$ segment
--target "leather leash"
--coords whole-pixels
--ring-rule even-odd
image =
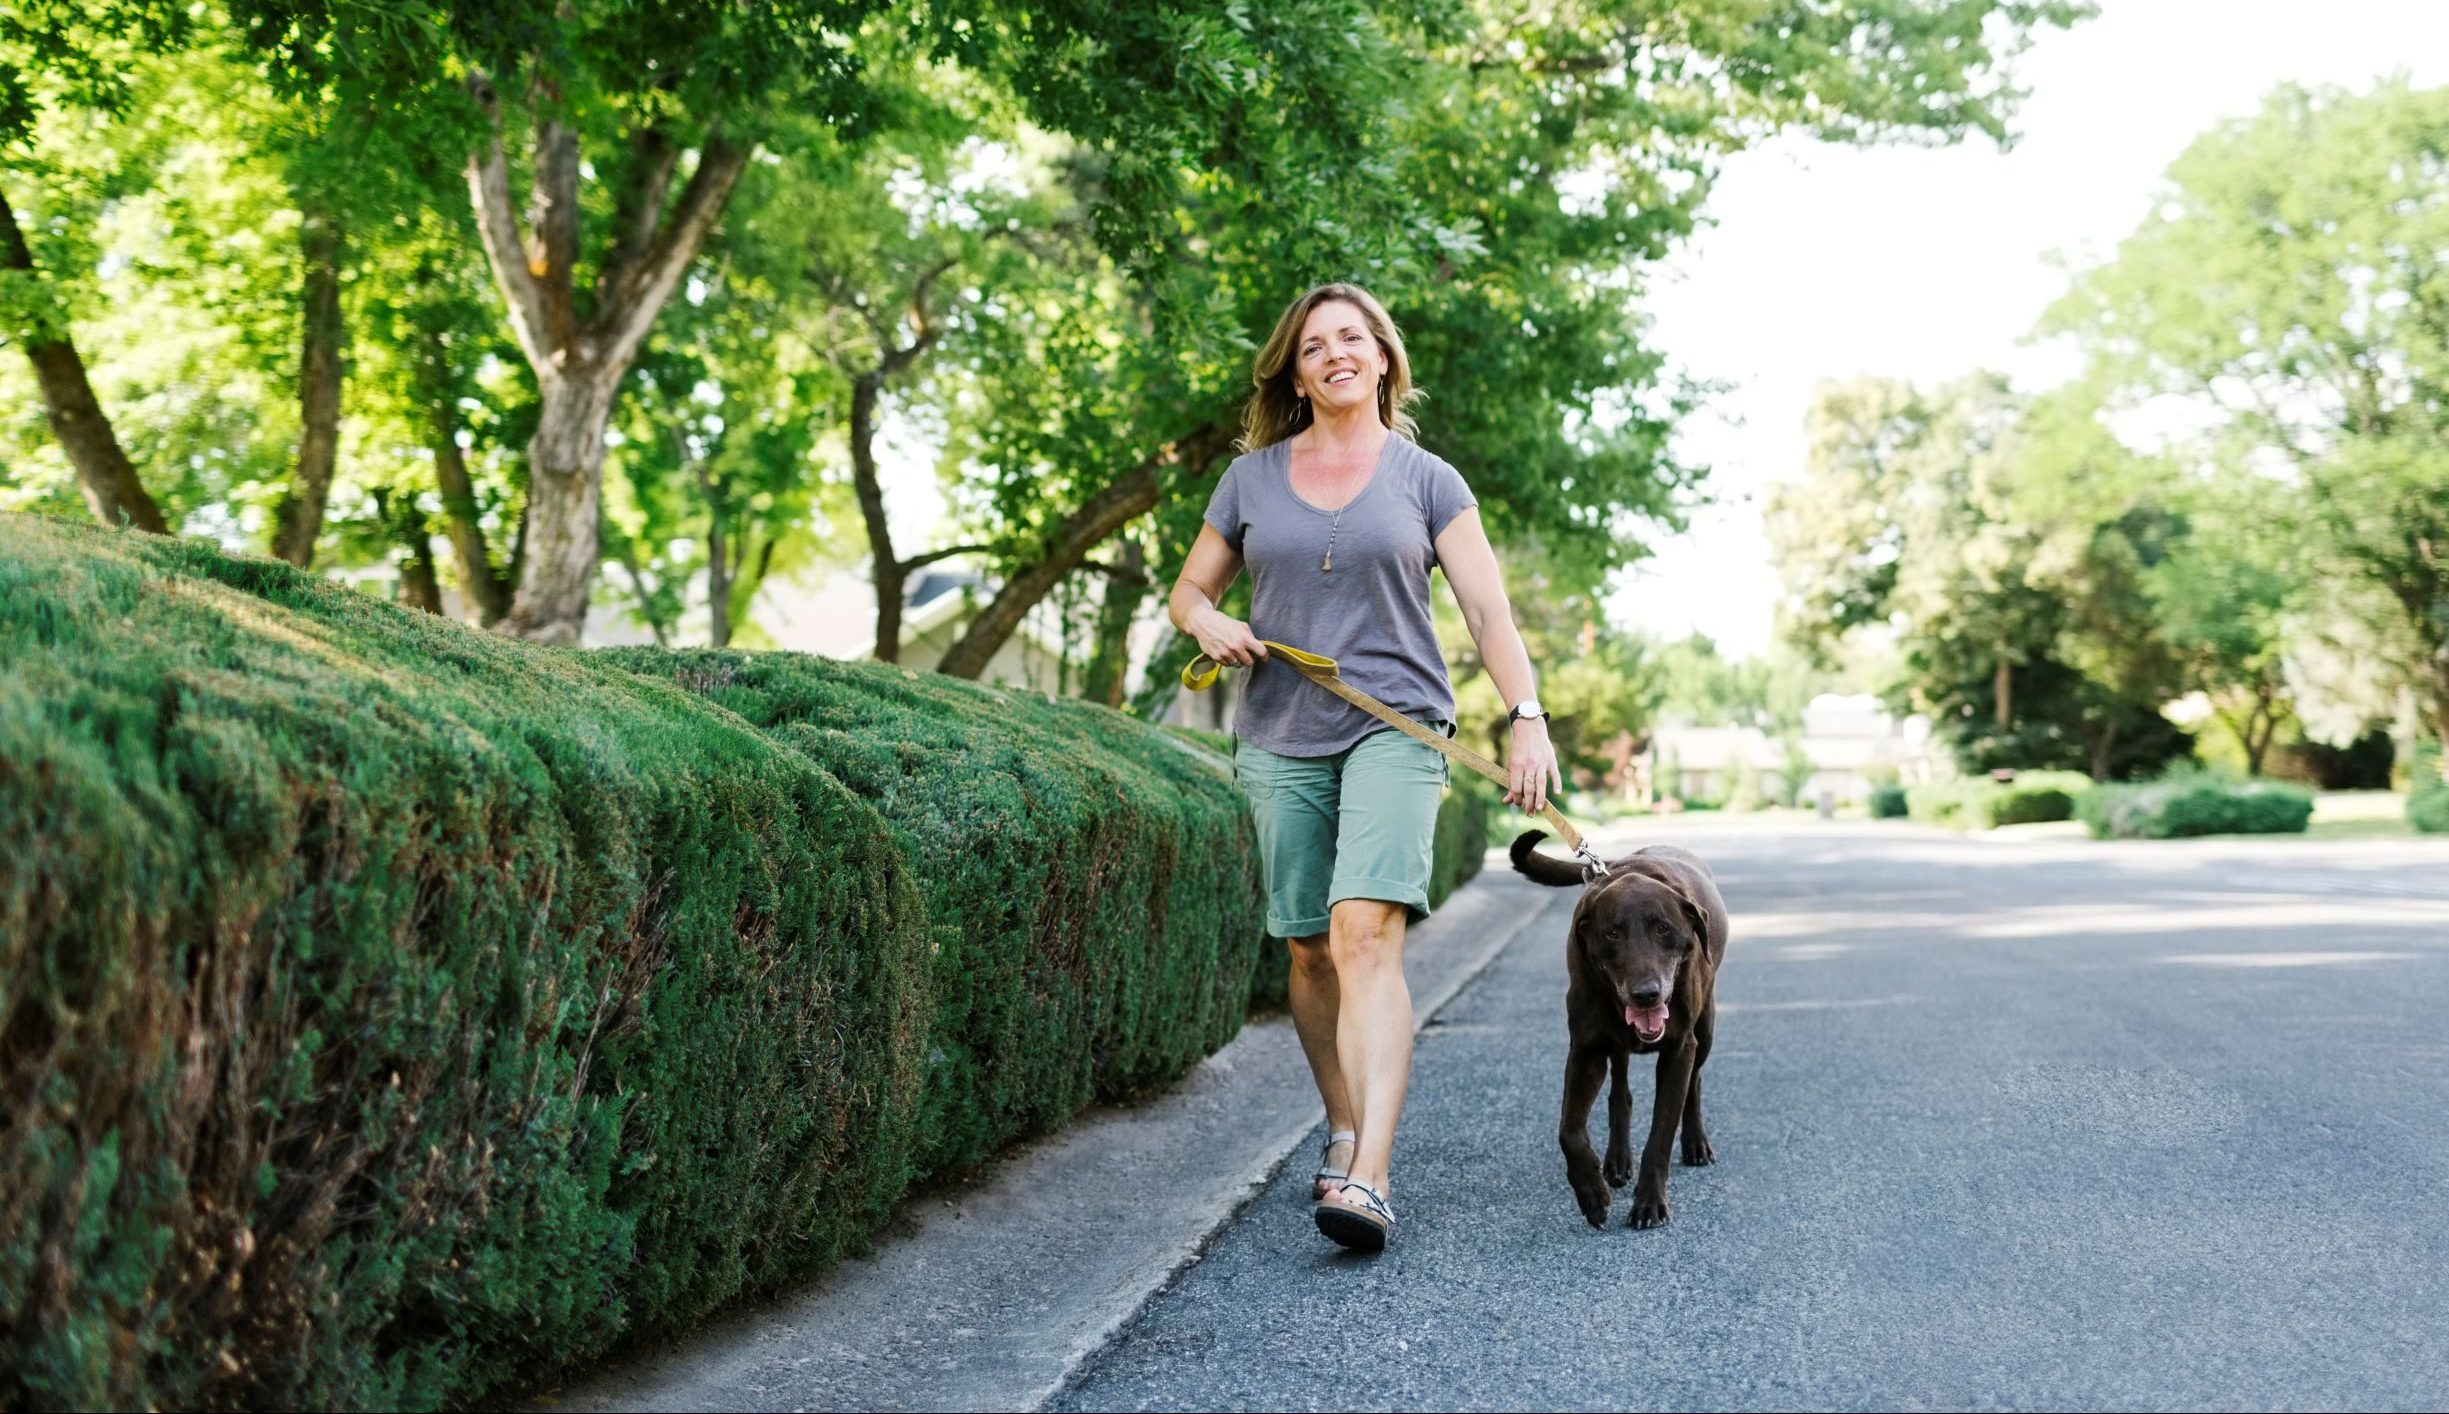
[[[1269,660],[1285,662],[1308,680],[1393,727],[1430,746],[1507,790],[1512,786],[1505,771],[1487,758],[1399,713],[1340,679],[1337,661],[1270,640],[1260,640],[1269,651]],[[1538,812],[1571,847],[1583,866],[1585,881],[1605,872],[1606,866],[1552,801]],[[1216,682],[1224,666],[1203,651],[1181,670],[1182,687],[1194,692],[1204,691]]]

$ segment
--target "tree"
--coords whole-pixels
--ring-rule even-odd
[[[1210,167],[1118,252],[1136,292],[1118,334],[1135,348],[1077,349],[1018,369],[1011,398],[989,395],[983,406],[1030,408],[1017,438],[992,432],[972,443],[970,466],[1001,486],[976,534],[995,542],[1005,584],[943,664],[947,672],[976,672],[1031,605],[1088,562],[1098,545],[1173,497],[1204,501],[1213,464],[1230,450],[1253,338],[1302,287],[1337,277],[1369,283],[1401,321],[1431,395],[1428,444],[1471,476],[1495,538],[1566,564],[1588,584],[1640,553],[1642,521],[1673,522],[1679,494],[1694,478],[1665,455],[1666,434],[1694,393],[1666,382],[1639,318],[1641,271],[1693,227],[1716,159],[1790,123],[1840,139],[2003,132],[2014,97],[2000,70],[2034,26],[2072,22],[2081,5],[1882,3],[1833,15],[1799,3],[1762,16],[1754,6],[1690,0],[1670,7],[1601,5],[1529,12],[1480,5],[1363,32],[1314,106],[1293,85],[1303,77],[1287,64],[1233,159]],[[1251,27],[1318,31],[1300,14],[1247,19]],[[1332,126],[1279,121],[1312,109],[1339,114]],[[1141,179],[1136,172],[1094,172],[1099,182]],[[1084,466],[1081,448],[1114,449]]]
[[[2130,403],[2171,394],[2214,412],[2221,423],[2211,439],[2231,465],[2288,483],[2304,529],[2320,536],[2325,565],[2387,594],[2431,731],[2449,740],[2449,416],[2449,288],[2440,254],[2449,247],[2449,90],[2418,91],[2397,80],[2362,95],[2287,87],[2271,95],[2257,115],[2207,132],[2170,168],[2164,199],[2107,264],[2089,272],[2052,315],[2048,328],[2078,333],[2092,349],[2100,375]]]
[[[30,152],[38,119],[45,111],[76,110],[107,116],[126,111],[132,94],[130,74],[142,55],[162,53],[183,42],[190,27],[185,12],[175,5],[124,1],[93,7],[34,4],[0,10],[0,156],[16,167]],[[96,394],[72,333],[70,308],[59,280],[48,277],[5,189],[0,187],[0,336],[21,345],[32,365],[51,430],[73,465],[87,506],[102,523],[167,534],[167,521],[141,482]]]
[[[1805,480],[1772,496],[1767,526],[1788,586],[1787,632],[1799,647],[1822,654],[1852,630],[1882,624],[1898,635],[1901,678],[1891,694],[1899,706],[1928,712],[1966,770],[2047,766],[2089,770],[2099,779],[2123,778],[2186,749],[2186,737],[2159,717],[2158,707],[2178,690],[2176,656],[2160,633],[2148,577],[2183,526],[2157,502],[2159,469],[2115,443],[2078,390],[2037,400],[2017,396],[1993,375],[1979,375],[1931,393],[1874,381],[1820,389],[1809,418],[1812,457]]]

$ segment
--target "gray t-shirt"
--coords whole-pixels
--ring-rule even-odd
[[[1401,435],[1390,435],[1371,478],[1340,513],[1321,510],[1296,496],[1289,480],[1290,442],[1282,441],[1235,459],[1221,477],[1204,517],[1245,560],[1253,582],[1251,626],[1256,636],[1334,658],[1345,681],[1416,721],[1452,721],[1454,696],[1432,625],[1429,575],[1436,558],[1433,539],[1477,500],[1455,468]],[[1329,756],[1388,726],[1276,662],[1262,662],[1249,677],[1236,721],[1236,735],[1279,756]],[[1332,542],[1332,568],[1322,570]]]

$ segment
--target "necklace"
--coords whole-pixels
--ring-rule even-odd
[[[1338,507],[1332,516],[1330,528],[1330,537],[1321,566],[1321,572],[1332,572],[1333,551],[1340,524],[1340,515],[1343,507]]]

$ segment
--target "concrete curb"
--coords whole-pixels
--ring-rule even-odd
[[[1044,1402],[1259,1193],[1322,1116],[1288,1017],[1253,1024],[1169,1091],[1138,1105],[1092,1110],[1061,1132],[1024,1147],[954,1189],[912,1200],[873,1255],[844,1262],[811,1285],[718,1320],[672,1345],[578,1377],[536,1405],[611,1410],[1032,1409]],[[1573,894],[1522,881],[1493,849],[1483,873],[1410,935],[1405,956],[1418,1024],[1425,1024],[1522,933],[1569,908]]]

